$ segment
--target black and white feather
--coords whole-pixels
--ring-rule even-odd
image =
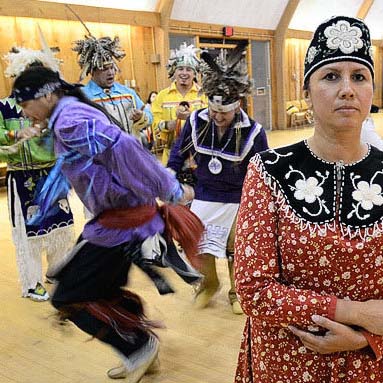
[[[93,36],[86,36],[85,39],[75,41],[72,50],[78,53],[78,62],[81,68],[80,81],[84,79],[89,73],[96,69],[103,69],[104,65],[112,63],[117,70],[118,68],[116,62],[124,58],[126,54],[120,45],[120,41],[117,36],[113,40],[109,37],[103,37],[98,39]]]
[[[207,51],[202,51],[201,58],[200,72],[202,76],[202,90],[211,100],[215,96],[221,96],[223,104],[229,104],[249,95],[252,93],[253,85],[253,81],[249,79],[246,60],[245,59],[246,50],[248,43],[245,41],[239,43],[233,50],[222,50],[220,55],[215,58]]]

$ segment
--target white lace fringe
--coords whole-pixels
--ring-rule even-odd
[[[27,296],[28,290],[36,287],[37,282],[43,283],[42,268],[42,253],[45,251],[48,263],[48,269],[47,274],[49,275],[51,268],[55,268],[56,264],[63,261],[68,253],[74,242],[75,237],[73,225],[57,228],[46,234],[40,236],[28,237],[26,233],[26,229],[19,196],[17,192],[16,183],[10,176],[8,187],[8,206],[9,216],[11,223],[11,200],[10,191],[14,189],[13,201],[14,199],[14,227],[12,227],[12,236],[16,251],[16,258],[23,297]],[[13,188],[11,188],[10,182],[13,182]]]

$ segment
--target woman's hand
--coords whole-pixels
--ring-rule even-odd
[[[362,333],[353,329],[350,327],[340,323],[332,321],[327,318],[319,316],[313,316],[314,322],[329,331],[323,336],[314,335],[312,333],[300,330],[293,326],[287,327],[291,330],[293,334],[299,337],[305,347],[315,352],[322,354],[328,354],[338,352],[357,350],[368,346],[368,342]]]
[[[383,300],[368,300],[359,304],[360,309],[356,319],[357,325],[374,334],[379,335],[383,335]]]
[[[356,325],[376,335],[383,335],[383,300],[369,300],[364,302],[350,301],[338,299],[335,314],[335,321],[350,325]]]

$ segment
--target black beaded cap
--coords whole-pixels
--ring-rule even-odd
[[[314,71],[327,64],[339,61],[354,61],[365,65],[370,71],[374,79],[374,67],[372,49],[369,29],[363,21],[357,18],[342,16],[334,16],[319,25],[314,34],[306,53],[304,71],[304,81],[306,82]]]

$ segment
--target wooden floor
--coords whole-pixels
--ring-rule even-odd
[[[0,247],[1,263],[0,288],[0,383],[65,383],[112,382],[105,375],[106,370],[119,362],[110,348],[95,340],[91,340],[73,326],[57,327],[52,317],[53,310],[48,302],[38,303],[20,297],[14,250],[10,235],[5,190],[0,191]],[[226,297],[228,288],[228,279],[225,261],[219,261],[218,268],[222,288],[211,306],[201,311],[195,310],[192,305],[192,289],[171,273],[165,272],[176,289],[176,295],[160,296],[146,277],[136,269],[132,271],[130,288],[138,293],[146,300],[150,319],[161,319],[167,328],[158,331],[161,341],[160,359],[161,363],[161,372],[156,375],[143,377],[142,383],[156,382],[169,383],[232,383],[235,369],[238,350],[245,317],[233,315]],[[311,135],[312,129],[302,129],[293,131],[273,131],[268,134],[270,145],[274,147],[294,142]],[[80,234],[83,223],[82,209],[79,201],[72,196],[71,201],[75,214],[76,232]]]

